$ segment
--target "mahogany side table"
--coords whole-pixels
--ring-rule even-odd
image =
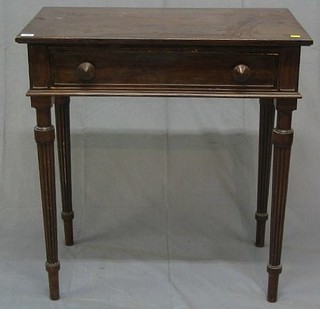
[[[160,9],[143,8],[139,9],[123,8],[51,8],[42,9],[16,38],[17,43],[27,43],[29,64],[30,88],[27,94],[31,99],[31,105],[36,109],[37,123],[34,132],[37,143],[47,259],[46,266],[48,273],[51,299],[59,299],[59,284],[58,273],[60,266],[58,258],[54,150],[55,129],[51,122],[51,106],[55,105],[58,151],[62,197],[62,218],[64,222],[66,245],[73,245],[71,177],[69,102],[70,96],[143,96],[256,98],[260,99],[260,121],[257,211],[255,215],[257,222],[256,245],[261,248],[264,244],[272,150],[273,143],[273,165],[270,246],[269,262],[267,268],[269,274],[268,301],[273,302],[277,301],[278,279],[282,269],[281,256],[291,145],[293,138],[291,123],[292,112],[296,109],[299,97],[298,84],[301,46],[308,46],[314,42],[287,9]],[[275,109],[277,113],[275,129],[274,124]]]

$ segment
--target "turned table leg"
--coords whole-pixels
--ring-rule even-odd
[[[74,213],[72,209],[72,195],[71,172],[71,163],[70,140],[70,113],[69,109],[70,97],[55,97],[55,109],[57,138],[58,152],[59,163],[60,177],[61,193],[62,205],[62,211],[61,215],[64,222],[65,240],[65,244],[68,246],[73,245],[73,223]]]
[[[268,218],[268,214],[267,210],[270,176],[271,165],[272,145],[272,132],[274,125],[274,113],[275,115],[274,100],[272,99],[260,99],[260,114],[259,137],[259,152],[258,175],[257,204],[257,210],[255,217],[257,221],[256,230],[256,247],[264,247],[265,237],[266,222]]]
[[[46,251],[46,270],[48,271],[50,294],[50,298],[54,300],[59,299],[59,282],[58,273],[60,266],[58,259],[57,228],[56,207],[55,175],[54,158],[54,139],[55,137],[54,128],[51,122],[51,97],[31,97],[31,104],[36,110],[37,124],[34,130],[35,140],[37,144],[41,192],[43,215],[45,237]]]
[[[274,146],[273,167],[272,197],[271,216],[270,245],[269,263],[267,267],[267,270],[269,274],[268,291],[268,301],[272,302],[276,302],[277,296],[279,276],[282,270],[281,259],[282,244],[283,236],[285,213],[289,170],[291,146],[293,139],[293,131],[291,127],[292,112],[297,108],[297,99],[277,99],[276,107],[277,111],[277,120],[275,129],[273,131],[273,142]]]

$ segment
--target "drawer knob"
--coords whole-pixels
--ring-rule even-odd
[[[243,83],[249,80],[252,74],[252,70],[247,66],[243,64],[238,64],[240,65],[235,66],[233,70],[233,77],[234,81],[238,82],[239,83]]]
[[[95,69],[94,65],[88,62],[83,62],[78,66],[76,70],[76,74],[79,79],[83,81],[89,81],[93,79],[95,75]]]

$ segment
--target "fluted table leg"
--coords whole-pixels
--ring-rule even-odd
[[[258,175],[257,204],[257,210],[255,217],[257,221],[256,230],[256,247],[263,247],[265,242],[265,234],[266,222],[268,218],[268,214],[267,210],[269,189],[270,177],[271,164],[272,146],[272,132],[274,125],[274,113],[275,115],[274,100],[272,99],[260,99],[260,114],[259,137],[259,152]]]
[[[56,207],[55,175],[54,156],[54,141],[55,135],[54,128],[51,122],[51,97],[31,97],[31,104],[36,110],[37,120],[37,124],[34,130],[36,143],[37,143],[39,167],[40,180],[42,203],[44,226],[46,250],[46,270],[48,271],[50,294],[50,298],[53,300],[59,299],[59,282],[58,273],[60,266],[58,259],[57,228]]]
[[[74,244],[73,237],[73,223],[74,213],[72,209],[72,194],[71,171],[71,162],[70,139],[70,110],[69,112],[70,98],[68,97],[55,97],[55,107],[56,125],[57,135],[58,155],[59,161],[60,179],[61,191],[62,207],[62,211],[61,215],[64,222],[65,240],[65,244],[69,246]]]
[[[273,142],[274,146],[273,169],[272,195],[271,218],[270,243],[269,265],[266,267],[269,274],[268,291],[268,302],[276,302],[277,298],[279,276],[282,270],[281,260],[281,256],[283,235],[288,181],[291,147],[293,139],[293,131],[291,127],[292,112],[297,108],[297,99],[278,99],[276,104],[277,114],[277,121],[275,129],[273,131]]]

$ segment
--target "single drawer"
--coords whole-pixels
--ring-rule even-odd
[[[277,73],[279,65],[279,53],[270,51],[248,50],[238,50],[232,51],[222,48],[133,48],[112,48],[102,47],[91,49],[59,49],[50,51],[50,65],[51,87],[62,87],[81,88],[86,87],[99,89],[112,86],[117,87],[159,87],[189,87],[206,88],[240,90],[255,90],[260,89],[273,91],[277,89]]]

